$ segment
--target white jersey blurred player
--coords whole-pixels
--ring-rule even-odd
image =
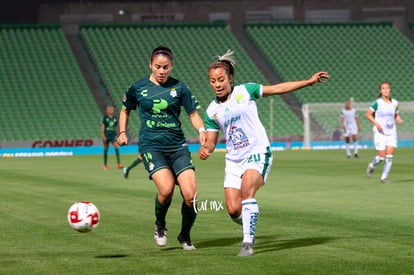
[[[368,177],[371,177],[375,166],[385,160],[380,180],[381,183],[386,183],[388,182],[387,178],[392,166],[392,162],[395,149],[397,146],[397,129],[396,124],[402,125],[403,121],[400,116],[398,108],[398,101],[392,98],[391,97],[391,85],[387,82],[382,82],[380,85],[380,93],[378,98],[371,105],[365,116],[373,123],[374,141],[375,147],[377,151],[377,154],[373,160],[369,163],[366,171]]]
[[[358,151],[358,134],[361,130],[359,117],[356,109],[352,108],[351,100],[347,100],[345,103],[345,107],[342,110],[340,116],[340,120],[344,133],[343,135],[345,140],[346,152],[348,158],[352,157],[351,156],[350,143],[351,137],[353,142],[354,156],[355,158],[359,158]]]
[[[315,73],[311,78],[304,80],[287,82],[271,85],[265,85],[250,83],[233,86],[235,67],[235,62],[232,56],[233,51],[229,51],[208,67],[209,83],[216,96],[207,109],[205,120],[205,125],[207,129],[207,140],[199,150],[200,159],[207,159],[214,150],[218,141],[218,131],[222,130],[226,139],[226,163],[224,184],[225,200],[228,213],[235,223],[243,224],[243,240],[241,249],[237,256],[253,256],[254,236],[259,215],[259,207],[254,194],[264,185],[272,163],[272,154],[269,141],[265,130],[259,118],[255,100],[263,97],[286,93],[321,82],[330,76],[325,72]]]

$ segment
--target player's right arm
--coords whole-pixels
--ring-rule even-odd
[[[104,123],[101,123],[101,127],[100,129],[102,137],[103,142],[107,142],[106,141],[105,126]]]
[[[126,145],[128,142],[128,138],[126,134],[127,124],[128,126],[128,121],[130,110],[123,108],[120,113],[119,118],[119,129],[118,144],[121,146]]]

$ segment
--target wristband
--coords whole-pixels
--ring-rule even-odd
[[[206,129],[203,127],[202,127],[198,129],[199,133],[206,132]]]
[[[119,134],[120,135],[123,133],[127,134],[126,133],[126,131],[120,131]]]

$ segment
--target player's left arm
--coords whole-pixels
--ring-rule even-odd
[[[284,82],[272,85],[264,85],[263,88],[263,96],[268,96],[287,93],[309,86],[311,86],[317,83],[322,83],[326,81],[324,80],[329,78],[329,74],[326,72],[321,71],[316,73],[311,77],[309,79],[296,81],[292,81]]]
[[[361,130],[361,128],[359,116],[356,116],[355,119],[357,126],[358,132],[362,131]]]
[[[403,123],[403,121],[401,117],[398,112],[395,114],[395,119],[397,124],[402,125]]]

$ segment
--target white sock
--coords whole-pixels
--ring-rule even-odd
[[[381,180],[383,180],[387,178],[392,166],[393,155],[386,155],[385,161],[382,174],[381,176]]]
[[[253,199],[247,199],[242,201],[242,209],[243,231],[243,243],[253,243],[256,226],[259,214],[259,208],[256,199],[252,198]]]
[[[346,153],[348,157],[350,154],[350,152],[349,143],[346,143],[345,147],[346,149]]]
[[[358,154],[358,142],[354,142],[353,146],[354,144],[354,154]]]

